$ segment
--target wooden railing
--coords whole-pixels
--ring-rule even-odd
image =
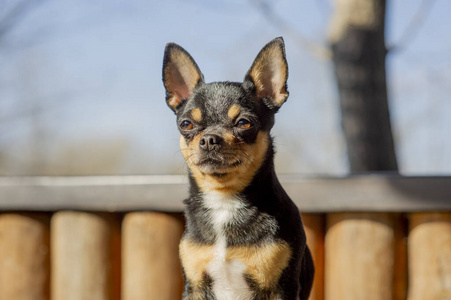
[[[182,200],[187,194],[186,176],[129,176],[125,177],[62,177],[0,178],[0,300],[33,299],[83,300],[110,299],[140,300],[145,299],[180,299],[183,285],[178,257],[178,243],[184,229]],[[451,177],[410,177],[375,175],[341,178],[304,178],[296,176],[280,176],[283,186],[301,210],[309,244],[313,254],[316,267],[315,282],[311,299],[351,300],[356,299],[451,299]]]

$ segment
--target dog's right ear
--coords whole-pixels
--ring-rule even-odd
[[[289,93],[287,89],[288,67],[285,54],[285,45],[282,37],[278,37],[270,42],[260,51],[245,78],[245,83],[251,83],[255,88],[256,96],[266,104],[271,109],[277,111],[286,100],[287,100]]]
[[[163,64],[163,81],[166,91],[166,101],[169,107],[175,112],[179,106],[191,96],[193,91],[196,86],[204,81],[203,75],[194,60],[188,52],[178,45],[174,43],[167,43],[165,50]]]

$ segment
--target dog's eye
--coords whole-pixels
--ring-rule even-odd
[[[238,128],[243,129],[247,129],[251,127],[251,123],[247,120],[245,119],[241,119],[236,123]]]
[[[180,125],[180,128],[183,130],[192,130],[194,126],[193,125],[190,121],[184,120],[186,121],[182,121]]]

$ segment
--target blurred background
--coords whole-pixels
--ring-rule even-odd
[[[371,8],[362,7],[370,1],[286,0],[269,1],[257,0],[110,1],[104,0],[0,0],[0,175],[177,174],[186,172],[178,146],[178,133],[173,112],[166,106],[161,76],[163,52],[166,42],[176,42],[189,51],[199,65],[207,82],[224,80],[241,81],[256,55],[265,44],[277,36],[284,36],[290,73],[288,83],[290,97],[277,115],[273,134],[277,142],[277,172],[311,175],[342,175],[354,171],[377,170],[397,170],[406,175],[442,175],[451,173],[451,20],[451,2],[447,0],[388,0],[383,14],[371,16]],[[363,35],[340,32],[340,23],[350,22],[361,32],[374,29],[378,22],[360,22],[378,17],[385,26],[386,70],[386,96],[373,102],[383,108],[387,99],[391,122],[391,130],[397,158],[389,167],[352,167],[352,130],[346,134],[344,118],[352,105],[344,100],[343,83],[337,80],[344,64],[337,59],[345,57],[345,79],[365,77],[364,72],[353,76],[345,52],[357,44]],[[353,124],[354,129],[374,125],[373,132],[383,135],[388,127],[370,122],[365,125]],[[377,152],[391,151],[367,139],[365,144]],[[369,55],[370,69],[384,64]],[[378,112],[366,109],[365,114],[378,116]],[[384,73],[376,76],[384,79]]]

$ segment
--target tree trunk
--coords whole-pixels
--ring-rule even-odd
[[[385,57],[387,52],[385,46],[384,31],[386,0],[336,0],[335,12],[332,19],[329,39],[332,51],[342,114],[342,124],[346,141],[350,168],[350,172],[383,171],[394,171],[398,170],[390,121],[386,83]]]
[[[375,171],[398,171],[390,120],[386,82],[385,58],[387,53],[384,40],[386,0],[336,0],[335,12],[331,23],[329,40],[331,45],[342,114],[342,124],[347,148],[351,173]],[[326,238],[326,258],[325,291],[326,299],[396,299],[398,286],[393,286],[393,280],[396,276],[395,265],[397,238],[397,228],[393,216],[387,213],[338,213],[328,215]],[[372,268],[373,261],[377,261],[377,268]]]

